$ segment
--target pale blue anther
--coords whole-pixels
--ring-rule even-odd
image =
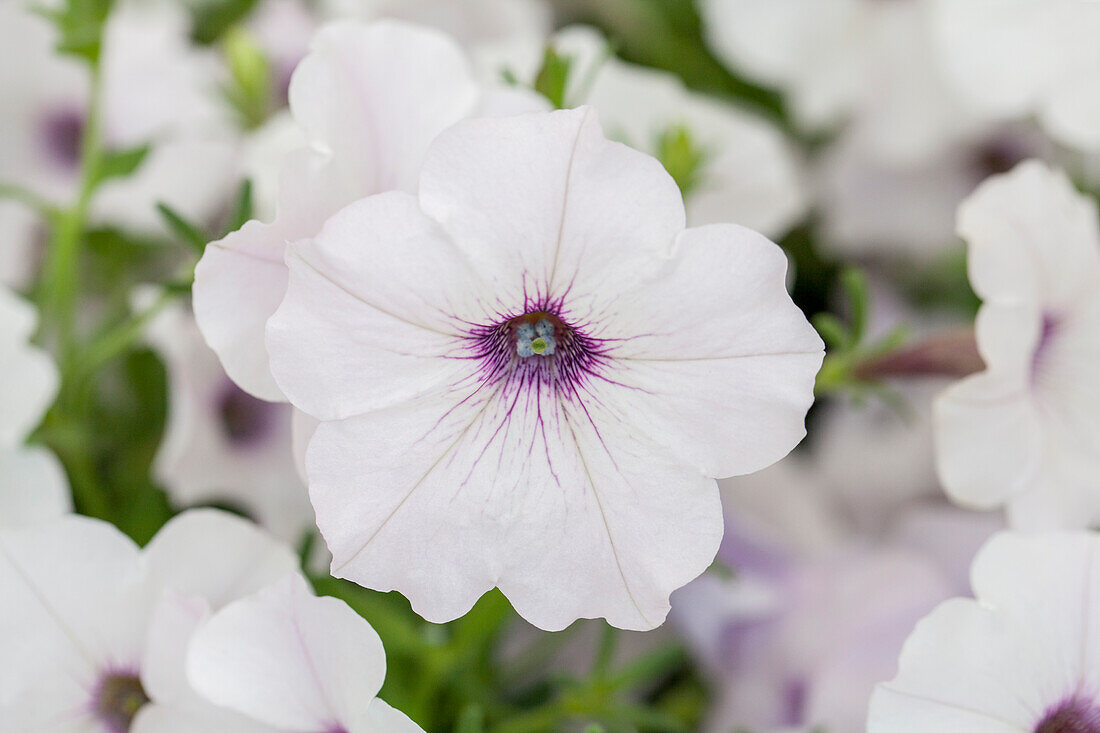
[[[517,354],[521,357],[525,358],[537,355],[548,356],[554,353],[556,343],[553,337],[554,327],[550,320],[544,319],[534,326],[526,322],[517,327],[516,333],[517,343]]]

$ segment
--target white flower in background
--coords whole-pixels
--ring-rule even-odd
[[[1095,202],[1078,194],[1066,176],[1037,162],[1026,162],[1009,174],[989,179],[959,210],[959,233],[969,243],[969,273],[972,286],[984,301],[976,325],[979,348],[987,370],[964,380],[943,393],[935,407],[937,468],[947,494],[963,505],[988,508],[1008,505],[1011,526],[1036,528],[1088,526],[1100,520],[1100,494],[1095,483],[1100,466],[1100,380],[1095,366],[1100,356],[1100,233]]]
[[[36,446],[26,447],[0,447],[0,530],[54,519],[72,511],[72,502],[67,478],[58,459],[46,449]]]
[[[1088,533],[1051,533],[1029,536],[1003,532],[992,539],[975,560],[971,575],[975,600],[958,598],[945,602],[918,624],[903,648],[896,678],[879,686],[871,700],[867,733],[921,733],[932,730],[984,733],[1089,733],[1100,729],[1100,701],[1097,696],[1100,665],[1092,632],[1099,621],[1100,568],[1095,561],[1100,540]]]
[[[433,30],[388,21],[367,25],[348,22],[331,25],[317,33],[312,53],[297,68],[290,89],[290,107],[311,144],[288,157],[282,171],[276,217],[272,223],[253,221],[222,240],[209,245],[195,272],[194,305],[199,327],[231,377],[246,391],[265,400],[283,400],[283,395],[270,376],[263,327],[284,296],[288,274],[283,258],[287,244],[317,234],[323,222],[340,208],[364,196],[393,189],[412,190],[426,147],[444,128],[471,114],[509,108],[532,109],[537,105],[516,92],[488,93],[476,83],[467,58],[455,43]]]
[[[388,18],[401,20],[435,28],[454,38],[467,49],[474,51],[479,47],[512,42],[518,39],[544,39],[552,29],[552,14],[550,5],[542,0],[464,0],[458,3],[451,0],[322,0],[321,8],[333,20],[350,18],[371,21]]]
[[[157,733],[211,730],[228,733],[262,733],[268,729],[199,698],[185,681],[185,652],[192,632],[212,612],[295,571],[297,560],[290,550],[239,518],[206,509],[185,513],[168,523],[143,551],[107,522],[72,516],[0,533],[0,649],[6,662],[0,672],[0,732],[9,733],[50,730],[59,733]]]
[[[864,148],[857,131],[850,131],[825,149],[815,165],[814,180],[822,218],[822,247],[842,257],[866,259],[903,258],[920,264],[933,262],[956,245],[955,218],[959,203],[989,176],[1006,172],[1028,158],[1052,159],[1056,151],[1040,132],[1027,126],[985,126],[935,152],[915,160],[892,161]]]
[[[57,392],[59,379],[56,367],[47,353],[28,342],[36,327],[37,315],[33,306],[6,288],[0,285],[0,449],[20,445],[41,419]]]
[[[735,70],[785,93],[796,121],[809,132],[829,131],[847,122],[857,142],[880,159],[915,162],[935,153],[974,123],[973,116],[961,106],[937,68],[929,3],[925,0],[899,0],[887,3],[876,0],[706,0],[701,7],[710,44]]]
[[[669,593],[697,575],[711,562],[723,528],[714,477],[753,472],[781,459],[801,438],[823,345],[783,287],[787,261],[777,246],[741,226],[719,225],[686,230],[680,190],[655,159],[604,138],[591,108],[462,122],[442,134],[427,153],[417,197],[395,192],[359,201],[328,221],[319,236],[290,246],[288,296],[267,327],[274,374],[294,405],[322,421],[306,455],[311,496],[338,575],[377,589],[399,589],[428,620],[456,619],[495,584],[522,615],[540,628],[560,629],[579,617],[602,616],[622,628],[651,629],[666,616]]]
[[[262,401],[244,392],[227,377],[216,356],[203,341],[188,307],[177,303],[159,314],[148,326],[147,337],[166,362],[169,386],[169,404],[165,436],[154,462],[154,473],[176,504],[186,506],[204,502],[224,502],[246,512],[278,537],[296,545],[313,525],[313,513],[305,486],[295,465],[294,436],[295,411],[290,405]]]
[[[769,577],[754,574],[746,585],[738,572],[736,579],[722,580],[709,573],[674,596],[674,611],[685,625],[697,625],[701,619],[724,611],[725,617],[709,621],[710,636],[694,633],[687,638],[709,664],[717,695],[703,730],[724,733],[734,730],[771,731],[811,731],[822,729],[834,733],[861,733],[866,717],[867,704],[875,685],[894,673],[897,656],[914,623],[951,594],[951,589],[936,566],[919,555],[901,550],[861,548],[831,553],[817,559],[794,558]]]
[[[1036,116],[1053,137],[1069,146],[1094,152],[1100,151],[1100,49],[1095,40],[1100,31],[1100,4],[1087,0],[1013,0],[1009,3],[986,0],[935,0],[936,30],[945,74],[969,102],[1000,118],[1015,119]]]
[[[343,733],[410,733],[422,730],[404,715],[376,697],[386,675],[386,661],[382,642],[370,625],[341,600],[315,597],[304,580],[292,574],[275,585],[226,606],[203,625],[193,637],[187,661],[188,676],[195,690],[220,706],[240,712],[283,733],[303,731],[339,731]]]
[[[188,19],[182,6],[164,2],[135,2],[121,2],[114,8],[105,31],[103,65],[103,137],[108,148],[122,150],[152,143],[151,151],[133,176],[105,181],[92,202],[91,217],[96,222],[123,226],[146,232],[160,232],[164,228],[154,205],[162,200],[193,221],[206,221],[217,214],[236,184],[236,156],[231,125],[217,85],[218,64],[211,52],[192,50],[187,39]],[[28,2],[7,2],[0,10],[0,54],[7,58],[0,85],[4,100],[0,130],[0,158],[5,182],[16,182],[51,200],[68,203],[76,191],[89,85],[88,73],[78,62],[55,54],[55,32],[48,21],[27,10]]]
[[[570,62],[563,106],[572,107],[586,104],[596,108],[608,136],[657,157],[675,178],[684,195],[689,225],[735,222],[777,238],[785,233],[806,214],[807,202],[794,150],[776,126],[762,117],[687,89],[675,75],[624,62],[613,56],[607,40],[595,29],[575,25],[546,39],[514,43],[498,52],[499,57],[479,59],[488,74],[499,76],[506,69],[525,82],[533,83],[542,65],[547,44]]]

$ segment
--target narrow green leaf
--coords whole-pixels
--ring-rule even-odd
[[[106,180],[114,178],[123,178],[131,175],[142,165],[151,148],[149,144],[131,148],[105,152],[97,172],[96,185]]]
[[[548,45],[544,52],[543,64],[535,80],[534,89],[548,99],[556,108],[561,109],[566,106],[565,95],[572,62],[572,57],[560,55],[553,46]]]
[[[830,313],[819,313],[812,317],[811,322],[831,350],[840,351],[846,351],[852,346],[852,338],[847,326]]]
[[[198,227],[192,224],[166,204],[162,202],[157,204],[158,211],[171,231],[178,237],[193,248],[201,255],[205,250],[207,238]]]
[[[866,277],[862,271],[854,267],[845,269],[841,275],[841,284],[851,312],[851,325],[850,330],[852,347],[861,343],[866,333],[868,312],[870,307],[870,299]]]
[[[226,234],[239,230],[245,223],[253,218],[253,192],[251,180],[247,179],[242,182],[239,190],[236,203],[233,214],[230,220]]]

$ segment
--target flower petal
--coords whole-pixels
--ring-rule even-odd
[[[291,274],[285,301],[268,324],[268,341],[275,378],[297,408],[320,419],[339,419],[412,397],[477,370],[464,356],[461,338],[467,323],[485,318],[485,309],[477,303],[479,278],[459,251],[441,235],[436,224],[421,213],[413,197],[396,191],[355,202],[328,221],[319,236],[291,247],[287,259]]]
[[[295,574],[260,592],[225,607],[195,633],[188,656],[188,676],[196,690],[211,701],[284,730],[327,730],[360,717],[381,686],[385,675],[385,656],[381,641],[370,625],[341,600],[313,597],[305,580]]]
[[[1050,310],[1058,311],[1073,305],[1078,298],[1091,290],[1100,278],[1100,226],[1095,202],[1079,194],[1065,174],[1036,161],[1026,161],[1007,174],[989,179],[959,207],[958,232],[968,242],[970,280],[975,290],[984,300],[1010,303],[1031,302]]]
[[[41,419],[43,413],[54,398],[59,382],[56,366],[45,352],[27,343],[33,329],[36,317],[33,307],[5,288],[0,287],[0,363],[3,367],[3,374],[0,380],[0,447],[19,444]]]
[[[32,446],[24,448],[0,449],[0,527],[15,527],[52,520],[72,511],[72,500],[67,478],[59,459],[46,449]]]
[[[341,169],[354,177],[353,188],[363,195],[390,190],[413,190],[424,151],[439,132],[471,112],[479,93],[468,59],[456,43],[438,31],[397,21],[387,20],[369,24],[342,21],[324,27],[314,38],[312,52],[297,66],[289,90],[291,110],[309,138],[341,161]]]
[[[496,299],[510,309],[539,298],[560,298],[569,292],[571,310],[584,315],[592,298],[608,299],[637,282],[672,246],[675,237],[684,227],[685,214],[678,187],[657,160],[605,138],[592,108],[500,118],[463,121],[441,134],[429,151],[420,177],[420,199],[424,212],[436,219],[470,258],[483,280],[492,284]]]
[[[155,587],[169,589],[181,595],[199,595],[216,609],[227,603],[264,587],[298,568],[298,559],[289,547],[273,538],[248,521],[219,510],[197,509],[180,514],[163,527],[143,551],[143,559]]]
[[[659,625],[667,612],[669,593],[698,575],[713,559],[723,530],[716,484],[670,458],[658,446],[632,433],[599,405],[562,407],[555,395],[490,385],[461,399],[447,394],[320,426],[306,458],[319,525],[334,556],[333,573],[378,590],[400,589],[420,615],[437,622],[464,615],[480,595],[497,584],[525,619],[543,629],[561,629],[579,617],[604,617],[621,628],[646,629]]]
[[[786,258],[780,248],[755,232],[733,225],[714,225],[685,231],[678,240],[672,262],[652,281],[616,300],[613,312],[599,316],[600,336],[609,339],[614,366],[608,369],[612,387],[594,386],[598,398],[614,405],[622,420],[646,435],[661,435],[668,448],[710,476],[724,477],[758,471],[785,456],[805,435],[804,417],[813,401],[814,380],[824,354],[822,341],[785,290]]]

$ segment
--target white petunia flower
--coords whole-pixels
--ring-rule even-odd
[[[1044,127],[1059,141],[1069,146],[1094,152],[1100,149],[1100,47],[1094,42],[1100,31],[1100,4],[1089,0],[1015,0],[1000,3],[989,0],[935,0],[936,29],[945,74],[968,100],[989,113],[1008,120],[1037,115]]]
[[[1100,383],[1095,366],[1100,358],[1100,233],[1095,202],[1078,194],[1064,175],[1036,162],[1026,162],[1009,174],[988,180],[959,210],[959,233],[969,244],[970,281],[984,302],[976,323],[978,345],[988,369],[953,386],[936,401],[935,415],[938,472],[949,495],[960,504],[988,508],[1007,505],[1013,527],[1083,527],[1100,520],[1100,495],[1094,481],[1100,466]]]
[[[518,39],[544,39],[552,27],[552,14],[550,5],[543,0],[464,0],[458,3],[451,0],[322,0],[322,9],[334,19],[353,18],[368,21],[390,18],[401,20],[439,29],[469,49],[500,43],[508,43]]]
[[[192,221],[207,221],[217,214],[236,184],[236,154],[231,121],[217,85],[218,64],[212,52],[193,49],[188,43],[189,17],[177,3],[126,1],[114,7],[104,30],[102,66],[102,136],[107,149],[124,150],[151,143],[151,150],[133,176],[105,181],[97,190],[89,213],[94,223],[116,225],[145,232],[164,231],[155,204],[164,201]],[[0,128],[0,157],[3,181],[17,183],[51,200],[67,203],[76,194],[90,82],[84,65],[55,53],[56,34],[50,22],[29,10],[30,2],[19,0],[0,6],[0,56],[7,71],[0,75],[0,90],[5,100]]]
[[[923,733],[930,730],[975,733],[1087,733],[1100,729],[1100,709],[1097,687],[1100,682],[1100,666],[1091,631],[1098,623],[1100,568],[1095,561],[1100,540],[1087,533],[1050,533],[1030,536],[1004,532],[991,539],[977,557],[972,568],[972,585],[976,600],[958,598],[945,602],[918,624],[903,648],[896,678],[879,686],[871,698],[867,733]]]
[[[208,730],[230,733],[263,733],[269,729],[200,699],[185,681],[184,657],[191,632],[213,611],[294,572],[298,561],[292,552],[243,520],[223,513],[206,510],[185,513],[168,523],[143,551],[106,522],[73,516],[0,533],[0,648],[6,663],[0,671],[0,732],[13,733],[49,730],[58,733],[159,733]]]
[[[187,307],[175,304],[157,316],[150,325],[146,336],[166,361],[169,386],[169,407],[165,436],[154,462],[155,474],[177,504],[184,506],[205,502],[226,502],[247,512],[278,537],[296,545],[315,522],[306,490],[295,464],[294,437],[295,410],[289,405],[262,401],[244,392],[227,377],[216,357],[203,340]]]
[[[68,481],[60,461],[49,450],[36,446],[24,447],[0,447],[0,530],[54,519],[72,511],[72,501]]]
[[[285,399],[270,374],[263,327],[285,294],[287,275],[283,256],[287,243],[315,235],[329,216],[358,198],[388,190],[411,190],[427,145],[446,127],[473,113],[519,105],[518,109],[536,108],[527,98],[517,99],[518,93],[486,94],[475,81],[468,61],[457,44],[437,32],[386,20],[369,26],[349,22],[330,25],[316,36],[312,53],[297,67],[290,88],[290,109],[311,144],[289,156],[283,168],[274,222],[253,221],[222,240],[209,245],[195,272],[194,305],[200,329],[234,381],[249,393],[272,402]]]
[[[734,69],[785,93],[796,121],[809,132],[823,132],[848,123],[860,145],[881,160],[915,162],[933,154],[973,125],[975,118],[957,99],[938,69],[928,0],[897,0],[887,3],[876,0],[707,0],[700,5],[709,41]]]
[[[311,496],[338,575],[377,589],[399,589],[429,621],[458,618],[491,587],[498,585],[522,616],[541,628],[560,629],[579,617],[603,616],[619,628],[646,629],[658,625],[668,611],[668,594],[700,573],[713,557],[723,528],[714,477],[754,472],[782,458],[801,438],[823,345],[783,287],[787,261],[780,249],[760,235],[732,224],[686,230],[679,188],[655,159],[604,138],[593,110],[584,109],[461,122],[441,135],[428,152],[416,196],[394,192],[361,200],[329,220],[319,236],[290,246],[288,296],[267,327],[274,374],[294,405],[322,421],[306,454]]]
[[[20,444],[40,421],[45,411],[53,400],[58,388],[59,378],[56,367],[47,353],[29,343],[37,321],[35,308],[4,287],[0,285],[0,448],[12,447]]]
[[[240,712],[283,733],[304,731],[332,733],[412,733],[422,730],[406,716],[376,697],[386,673],[385,653],[380,639],[370,625],[341,600],[315,597],[304,580],[292,574],[275,585],[226,606],[196,631],[190,646],[187,664],[188,676],[195,690],[220,706]]]
[[[499,74],[503,68],[532,84],[542,65],[547,44],[570,62],[564,105],[571,108],[585,103],[596,109],[609,136],[660,159],[674,177],[683,193],[691,226],[733,221],[776,238],[784,234],[806,214],[807,199],[796,154],[776,126],[759,116],[687,89],[673,74],[623,62],[612,55],[607,39],[594,29],[575,25],[549,38],[513,44],[498,53],[507,58],[480,59],[490,74]]]

